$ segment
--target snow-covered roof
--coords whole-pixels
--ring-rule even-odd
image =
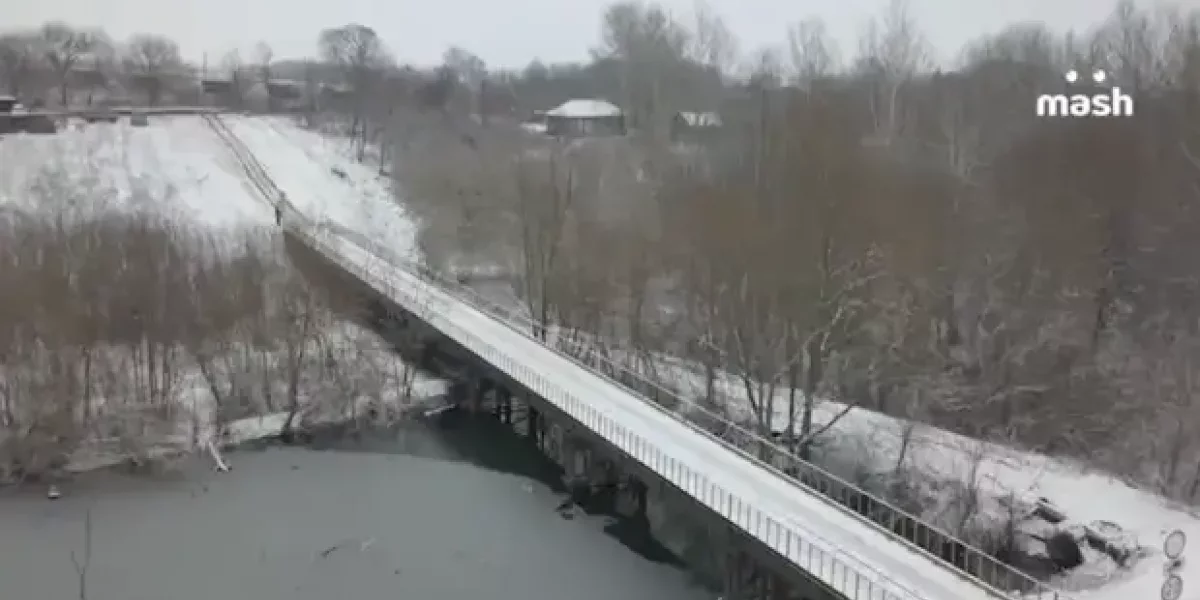
[[[571,118],[594,118],[622,116],[621,108],[607,101],[595,99],[572,99],[547,112],[546,116],[550,117]]]
[[[712,112],[692,112],[682,111],[677,113],[687,126],[692,127],[721,127],[723,122],[719,114]]]

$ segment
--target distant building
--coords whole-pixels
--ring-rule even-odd
[[[617,135],[625,135],[625,118],[620,108],[604,100],[588,99],[572,99],[545,113],[546,134],[558,137],[579,137]]]
[[[710,134],[719,130],[723,127],[723,122],[719,114],[715,112],[694,112],[682,111],[675,114],[671,123],[671,133],[672,139],[680,141],[696,141],[705,137]]]
[[[267,82],[267,89],[269,97],[283,101],[290,101],[299,100],[304,97],[305,83],[301,81],[273,79]]]
[[[233,82],[229,79],[218,79],[206,78],[201,81],[201,86],[203,93],[218,96],[228,96],[233,90]]]

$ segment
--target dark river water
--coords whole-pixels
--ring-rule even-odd
[[[148,480],[109,472],[87,474],[64,488],[65,497],[52,503],[41,495],[44,490],[0,490],[0,598],[18,600],[67,600],[80,598],[78,577],[71,556],[83,560],[85,513],[92,521],[92,551],[87,573],[87,600],[700,600],[714,597],[690,584],[685,574],[671,564],[649,560],[606,532],[605,517],[561,518],[555,511],[563,496],[545,484],[551,473],[510,434],[493,431],[497,427],[469,421],[453,425],[413,422],[357,439],[341,436],[303,447],[274,446],[230,452],[233,472],[217,474],[199,458],[177,473]]]

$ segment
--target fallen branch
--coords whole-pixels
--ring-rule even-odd
[[[75,551],[71,551],[70,556],[71,561],[77,576],[78,584],[78,596],[79,600],[87,600],[88,596],[87,578],[92,552],[92,525],[90,509],[85,512],[84,519],[84,544],[82,560],[76,555]]]
[[[223,472],[227,472],[231,469],[221,456],[214,442],[211,439],[207,441],[207,446],[213,459],[218,471]]]

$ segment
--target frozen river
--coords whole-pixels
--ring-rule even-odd
[[[553,511],[562,497],[529,476],[545,469],[514,443],[513,436],[467,425],[450,429],[409,422],[391,433],[355,441],[344,439],[322,444],[322,448],[276,447],[230,453],[234,471],[218,475],[200,461],[164,480],[137,479],[113,473],[91,473],[70,486],[64,499],[52,503],[34,492],[0,491],[0,596],[24,600],[79,599],[78,581],[70,554],[82,557],[85,513],[91,512],[93,547],[87,578],[87,600],[410,600],[613,600],[699,600],[714,597],[691,586],[683,573],[671,565],[649,561],[604,532],[602,518],[563,519]]]

